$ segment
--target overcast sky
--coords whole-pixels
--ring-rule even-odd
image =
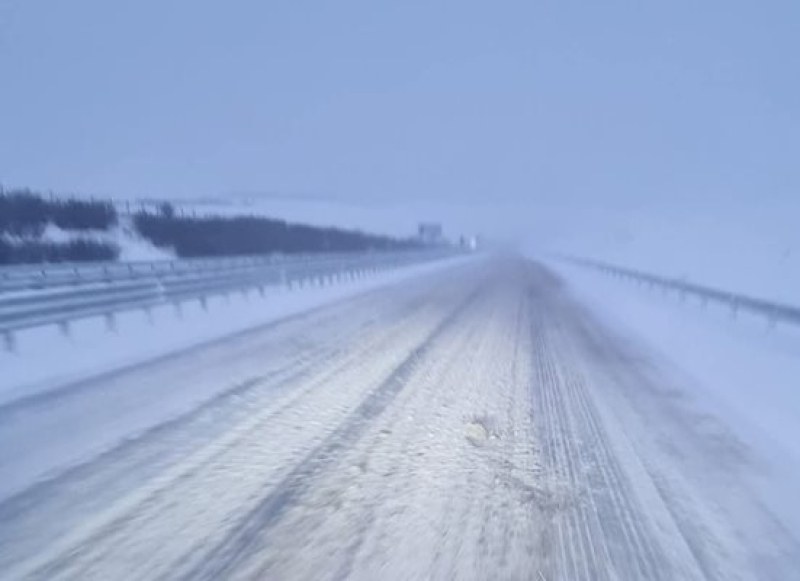
[[[0,0],[0,180],[5,185],[125,196],[201,196],[248,192],[270,192],[383,205],[411,204],[479,208],[515,216],[543,208],[652,208],[667,204],[703,209],[733,200],[742,205],[800,197],[800,3],[796,0],[545,1],[378,1],[229,0]]]

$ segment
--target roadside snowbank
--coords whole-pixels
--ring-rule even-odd
[[[764,319],[743,314],[734,320],[725,308],[704,308],[696,301],[681,302],[674,297],[651,291],[577,267],[557,263],[552,265],[566,280],[575,296],[626,342],[647,353],[650,360],[657,362],[658,368],[701,412],[720,418],[763,461],[765,496],[777,511],[788,514],[796,530],[800,530],[800,506],[795,499],[795,485],[800,482],[800,395],[800,328],[779,325],[772,330]]]

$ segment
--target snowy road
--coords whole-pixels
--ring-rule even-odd
[[[769,467],[712,415],[695,408],[680,386],[669,384],[633,346],[620,343],[575,302],[557,279],[544,268],[518,259],[492,259],[450,268],[144,365],[0,405],[0,577],[10,579],[446,579],[792,579],[800,566],[798,542],[760,500]]]

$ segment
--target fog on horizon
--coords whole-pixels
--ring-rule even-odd
[[[388,6],[367,2],[263,3],[252,0],[111,3],[94,0],[65,2],[4,0],[0,5],[0,69],[3,73],[0,181],[5,185],[112,196],[198,197],[253,193],[279,194],[285,200],[275,210],[314,217],[308,198],[322,200],[331,221],[401,234],[422,219],[440,219],[451,232],[482,232],[528,243],[583,248],[616,243],[651,224],[697,222],[692,238],[712,223],[736,233],[752,208],[759,208],[768,223],[798,209],[800,135],[800,6],[790,1],[643,4],[620,1],[602,4],[567,2],[414,2]],[[295,195],[298,203],[294,211],[284,202]]]

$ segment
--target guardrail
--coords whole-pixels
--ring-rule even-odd
[[[747,295],[726,291],[692,283],[684,280],[655,275],[598,261],[569,257],[563,257],[567,262],[581,266],[590,268],[618,278],[630,280],[651,287],[658,287],[665,291],[675,291],[681,299],[691,295],[697,298],[705,305],[711,302],[718,303],[728,307],[734,317],[741,311],[746,311],[756,315],[765,317],[772,327],[778,322],[800,325],[800,308],[793,306],[752,297]]]
[[[293,259],[256,259],[224,268],[215,263],[213,267],[167,270],[154,275],[98,281],[85,278],[74,286],[58,286],[35,291],[0,293],[0,335],[6,350],[15,350],[15,333],[23,329],[54,324],[68,335],[71,321],[98,316],[104,316],[109,329],[115,328],[115,315],[121,311],[141,310],[148,312],[155,306],[172,303],[179,309],[181,303],[197,299],[205,309],[207,299],[212,296],[256,290],[263,294],[266,287],[273,285],[302,286],[312,283],[325,284],[344,279],[354,279],[381,270],[422,263],[453,256],[457,253],[453,249],[346,255],[304,256]]]
[[[195,274],[200,271],[233,271],[267,265],[301,261],[318,261],[322,255],[327,260],[335,260],[347,258],[348,254],[338,253],[336,254],[307,254],[285,255],[280,254],[168,260],[119,262],[93,262],[11,265],[0,266],[0,293],[27,290],[37,290],[49,288],[80,285],[95,282],[113,283],[119,281],[136,279],[170,277],[178,275]]]

